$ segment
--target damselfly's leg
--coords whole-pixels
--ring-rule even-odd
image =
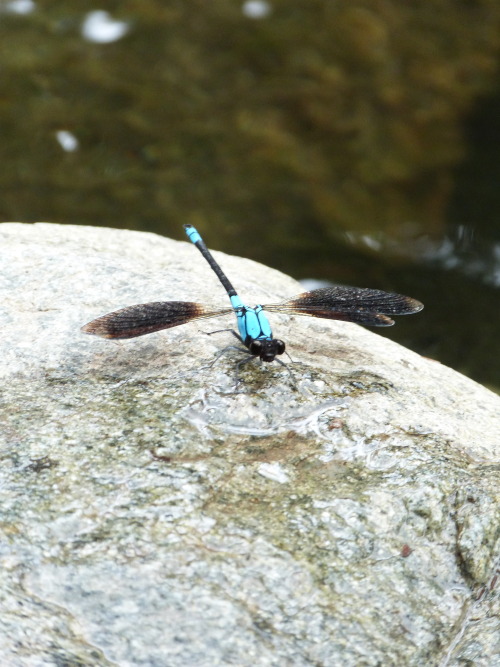
[[[241,381],[238,375],[240,368],[244,365],[256,358],[255,356],[248,352],[248,350],[244,350],[250,354],[249,358],[245,358],[237,363],[236,368],[236,378],[238,384]],[[290,376],[292,385],[297,390],[297,384],[294,376],[291,370],[286,363],[276,357],[274,360],[286,369]],[[235,349],[241,350],[241,348],[237,348]]]
[[[249,352],[250,351],[245,349],[244,351],[247,352],[249,356],[243,359],[236,364],[235,381],[235,388],[239,387],[237,386],[243,381],[240,377],[239,372],[242,366],[243,366],[249,362],[256,359],[256,357]],[[241,348],[237,348],[240,349],[241,351]]]
[[[241,367],[256,358],[255,356],[251,354],[248,350],[243,350],[246,352],[251,356],[248,357],[243,359],[236,364],[237,373]],[[241,348],[236,348],[241,351],[242,351]]]
[[[249,353],[247,349],[239,347],[233,345],[231,346],[227,346],[221,350],[216,354],[216,358],[206,367],[211,368],[218,360],[222,356],[229,350],[239,350],[237,351]],[[232,329],[221,329],[223,330],[218,330],[211,332],[203,332],[207,335],[212,335],[218,333],[225,332],[229,332],[241,343],[243,343],[240,336]]]
[[[237,333],[232,329],[221,329],[223,330],[218,330],[210,332],[203,332],[207,335],[211,335],[223,332],[229,332],[235,337],[236,337],[239,342],[243,343],[242,339],[241,338],[238,333]]]
[[[294,388],[298,388],[293,373],[287,364],[281,360],[277,358],[275,358],[275,362],[276,361],[287,370],[290,376]],[[290,359],[291,363],[294,363],[291,359],[289,355],[287,355]]]
[[[236,350],[240,352],[245,352],[249,354],[248,350],[245,349],[240,347],[234,346],[228,346],[216,353],[216,356],[214,360],[208,364],[207,368],[211,368],[228,350]]]

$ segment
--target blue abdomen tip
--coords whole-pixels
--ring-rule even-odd
[[[199,241],[201,241],[202,240],[200,235],[195,228],[191,225],[186,224],[184,227],[186,233],[189,239],[195,244]]]

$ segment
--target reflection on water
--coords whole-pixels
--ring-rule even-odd
[[[432,265],[449,270],[453,269],[473,279],[495,287],[500,287],[500,242],[489,245],[485,243],[481,249],[475,243],[464,246],[460,237],[463,232],[472,237],[474,229],[470,228],[464,230],[463,226],[458,226],[457,231],[457,240],[446,238],[437,243],[430,243],[427,251],[422,255],[422,259]]]
[[[500,95],[495,90],[500,3],[457,3],[453,0],[429,0],[414,6],[394,0],[379,6],[355,0],[316,4],[294,0],[286,6],[261,0],[221,3],[119,3],[108,11],[88,3],[36,3],[31,0],[0,0],[0,127],[0,220],[45,220],[146,230],[182,239],[181,224],[191,223],[201,230],[210,247],[254,258],[293,275],[410,294],[427,306],[417,321],[402,323],[386,334],[492,385],[500,386],[500,212],[499,179]]]
[[[365,250],[380,255],[385,253],[391,257],[411,258],[415,261],[428,267],[433,267],[438,270],[455,270],[467,277],[495,287],[500,287],[500,239],[497,243],[491,239],[481,238],[474,226],[470,225],[459,224],[452,229],[453,235],[446,235],[439,239],[423,236],[414,238],[411,243],[406,242],[379,234],[375,237],[366,234],[359,236],[352,232],[347,232],[344,236],[346,244],[361,251]]]

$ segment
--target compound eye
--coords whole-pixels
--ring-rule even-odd
[[[275,350],[276,348],[276,354],[279,355],[283,354],[285,351],[285,344],[282,340],[278,339],[275,340],[276,345]]]
[[[249,351],[252,355],[256,356],[260,356],[262,349],[262,342],[258,340],[254,340],[250,343],[249,347]]]

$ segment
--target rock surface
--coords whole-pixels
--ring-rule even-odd
[[[355,325],[302,318],[271,317],[276,335],[287,341],[295,384],[282,366],[246,364],[236,378],[237,351],[232,351],[210,366],[216,352],[232,342],[230,334],[203,335],[234,324],[229,318],[196,323],[120,343],[84,336],[78,328],[94,317],[133,303],[161,300],[191,300],[225,307],[227,296],[194,246],[138,232],[54,225],[0,224],[0,364],[1,388],[0,545],[0,665],[279,665],[314,666],[499,664],[500,606],[494,578],[498,564],[500,511],[500,398],[472,381]],[[293,280],[253,262],[216,253],[245,302],[273,302],[302,291]]]

